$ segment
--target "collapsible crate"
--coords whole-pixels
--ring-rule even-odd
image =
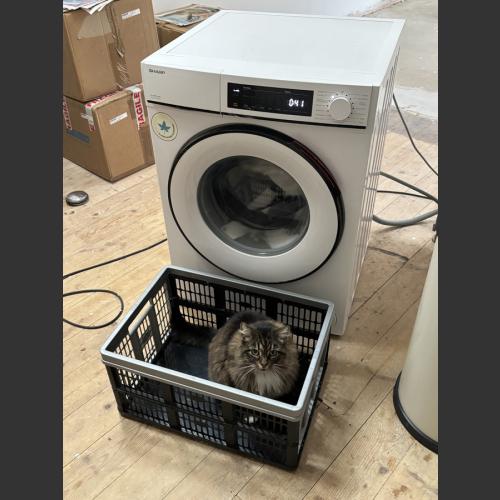
[[[116,399],[118,408],[122,416],[174,431],[287,468],[295,468],[298,463],[327,363],[330,330],[334,311],[333,304],[327,301],[172,266],[167,266],[156,278],[102,347],[101,352]],[[208,335],[209,328],[220,328],[234,314],[241,310],[259,311],[290,326],[298,349],[301,368],[296,391],[278,401],[210,381],[207,376],[207,352],[197,352],[191,355],[192,373],[182,365],[183,352],[174,356],[180,368],[176,368],[165,354],[184,331],[190,330],[200,335]],[[186,347],[186,352],[193,352],[194,348]]]

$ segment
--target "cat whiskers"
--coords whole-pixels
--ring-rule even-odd
[[[252,365],[251,365],[247,367],[242,368],[244,369],[240,371],[241,376],[246,376],[250,374],[251,372],[255,371],[255,367]]]
[[[284,364],[277,363],[273,364],[272,369],[272,370],[275,375],[276,375],[283,381],[285,380],[285,376],[287,372],[287,368],[289,368]]]
[[[243,365],[245,366],[241,367],[236,375],[235,380],[238,383],[242,382],[245,377],[246,377],[255,370],[255,369],[254,365]]]

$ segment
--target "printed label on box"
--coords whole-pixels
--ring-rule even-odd
[[[123,13],[121,17],[122,17],[122,20],[128,19],[128,18],[136,16],[140,14],[140,8],[139,8]]]
[[[128,89],[133,93],[133,100],[136,119],[138,129],[143,128],[146,124],[144,108],[142,98],[142,93],[140,87],[132,87]]]
[[[66,129],[68,130],[72,130],[72,126],[69,113],[67,102],[64,96],[63,98],[63,115]]]
[[[118,122],[126,118],[127,118],[128,114],[129,113],[125,112],[121,114],[116,116],[109,120],[110,125],[113,125]]]

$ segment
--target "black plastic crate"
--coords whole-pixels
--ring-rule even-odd
[[[157,277],[102,347],[101,354],[107,370],[121,415],[209,442],[285,468],[295,468],[298,464],[315,404],[327,364],[330,331],[333,315],[333,304],[327,301],[168,265]],[[173,333],[180,334],[187,329],[208,336],[208,328],[220,328],[236,311],[253,310],[260,311],[290,326],[298,349],[301,369],[296,391],[279,401],[212,382],[206,376],[206,352],[193,352],[190,359],[194,359],[192,372],[182,364],[182,356],[177,356],[179,366],[174,367],[166,355]]]

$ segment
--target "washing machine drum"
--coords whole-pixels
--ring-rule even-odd
[[[177,226],[194,249],[215,266],[228,273],[249,280],[267,283],[281,283],[297,280],[317,270],[332,254],[340,239],[343,227],[343,207],[340,193],[332,175],[322,162],[304,146],[285,135],[263,127],[240,125],[230,125],[208,129],[194,137],[183,146],[176,158],[169,179],[169,202]]]

